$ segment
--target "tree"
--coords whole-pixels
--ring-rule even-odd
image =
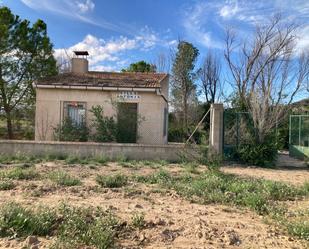
[[[256,133],[255,140],[259,143],[263,143],[266,137],[271,134],[274,127],[288,115],[288,109],[304,83],[309,74],[309,56],[305,54],[298,55],[296,49],[297,35],[298,26],[292,23],[288,23],[278,15],[274,17],[266,24],[257,26],[254,35],[250,41],[244,42],[237,41],[235,32],[227,29],[225,56],[231,74],[236,94],[240,99],[240,101],[252,115],[253,123]]]
[[[155,66],[146,62],[142,60],[135,63],[130,64],[130,65],[127,69],[123,69],[120,71],[125,72],[156,72],[156,70]]]
[[[196,60],[199,54],[198,49],[194,47],[191,43],[184,41],[180,41],[178,44],[177,49],[174,60],[172,70],[172,87],[171,91],[173,104],[176,111],[180,112],[182,119],[182,125],[184,129],[188,129],[188,118],[189,102],[196,102],[196,86],[194,80],[196,73],[192,70],[194,70]]]
[[[21,20],[19,16],[15,16],[6,6],[0,9],[0,97],[0,106],[2,106],[6,117],[8,137],[10,139],[14,138],[12,123],[12,113],[16,108],[26,102],[28,103],[34,99],[34,91],[31,83],[42,77],[50,75],[56,74],[56,62],[53,56],[52,45],[47,35],[46,24],[41,20],[36,21],[31,27],[29,20]]]
[[[219,93],[220,95],[221,87],[220,77],[221,75],[221,66],[220,62],[218,58],[212,51],[208,51],[208,52],[203,62],[202,66],[199,70],[198,73],[201,83],[201,87],[207,103],[213,103],[217,100]]]

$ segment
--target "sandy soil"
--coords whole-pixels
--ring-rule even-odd
[[[293,169],[289,168],[270,169],[266,169],[253,167],[240,167],[236,165],[228,166],[222,168],[222,172],[230,173],[242,176],[251,177],[261,178],[270,180],[279,181],[295,185],[301,185],[305,183],[305,182],[309,182],[309,168],[297,168]]]
[[[92,168],[86,165],[66,166],[60,163],[49,163],[36,165],[36,169],[43,174],[60,168],[81,178],[83,183],[81,186],[67,187],[59,187],[48,180],[24,181],[18,181],[18,187],[9,191],[0,191],[0,202],[16,201],[28,206],[42,205],[55,206],[62,202],[73,205],[92,206],[99,206],[111,211],[122,220],[130,223],[134,213],[144,213],[146,222],[146,228],[135,231],[128,237],[118,241],[120,248],[227,248],[307,248],[307,244],[303,241],[290,237],[278,228],[265,223],[262,217],[246,209],[217,205],[201,205],[188,202],[170,190],[162,190],[155,186],[133,183],[120,189],[104,189],[97,186],[95,179],[96,174],[113,174],[117,173],[128,174],[150,174],[159,169],[148,167],[134,169],[120,166],[115,163],[111,163],[107,166]],[[256,169],[246,169],[235,167],[222,169],[226,172],[244,175],[248,175],[289,182],[299,184],[309,178],[309,172],[304,172],[307,176],[301,176],[302,172],[297,172]],[[20,248],[25,244],[24,240],[9,239],[0,239],[0,248]],[[52,242],[54,238],[40,238],[40,248],[48,248]],[[174,174],[185,170],[177,165],[169,165],[165,168]]]

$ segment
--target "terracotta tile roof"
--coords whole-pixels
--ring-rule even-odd
[[[36,83],[37,86],[44,85],[67,86],[107,87],[130,87],[153,88],[157,88],[161,87],[161,81],[168,75],[163,73],[132,73],[124,72],[126,73],[106,72],[87,72],[89,73],[81,74],[67,73],[45,78],[40,80]]]

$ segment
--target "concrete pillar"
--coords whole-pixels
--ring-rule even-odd
[[[223,104],[216,103],[212,104],[211,103],[210,118],[210,137],[209,141],[210,141],[209,147],[211,153],[215,153],[221,155],[223,154],[223,113],[224,111]]]

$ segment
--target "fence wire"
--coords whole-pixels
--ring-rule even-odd
[[[289,137],[289,141],[290,145],[300,146],[305,147],[309,147],[309,115],[291,115],[290,118],[290,128],[289,133],[290,131]]]

